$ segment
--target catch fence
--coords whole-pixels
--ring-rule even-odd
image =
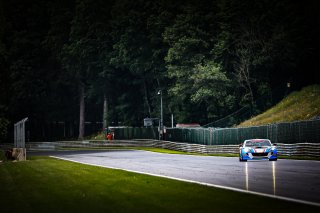
[[[167,128],[164,136],[164,140],[171,141],[207,145],[232,145],[242,143],[245,139],[262,138],[270,139],[274,143],[292,144],[301,143],[320,143],[320,120],[311,120],[309,121],[304,121],[272,124],[260,126],[236,128]],[[158,135],[158,131],[157,128],[118,128],[114,129],[115,133],[115,138],[120,140],[124,139],[128,140],[135,139],[157,139]]]

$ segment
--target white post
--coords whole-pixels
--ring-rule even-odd
[[[173,114],[171,114],[171,118],[172,128],[174,127],[174,123],[173,120],[174,122]]]
[[[159,96],[160,94],[160,109],[161,107],[160,112],[161,110],[160,114],[161,113],[160,117],[159,128],[159,134],[160,132],[159,139],[160,141],[160,135],[162,136],[163,134],[163,111],[162,96],[162,90],[159,90],[158,93]]]
[[[163,108],[162,95],[162,90],[161,92],[161,130],[163,131]],[[161,133],[163,134],[163,132]]]

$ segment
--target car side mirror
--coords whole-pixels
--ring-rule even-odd
[[[273,146],[277,146],[278,145],[274,143]]]
[[[239,144],[239,148],[243,146],[242,144]]]

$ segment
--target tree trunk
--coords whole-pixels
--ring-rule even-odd
[[[150,118],[151,114],[151,108],[150,104],[148,91],[147,86],[145,80],[144,82],[144,86],[143,84],[145,95],[145,101],[148,109],[148,113],[149,113],[148,115]]]
[[[80,116],[79,123],[79,135],[78,139],[81,140],[83,139],[85,130],[85,97],[84,84],[82,83],[80,83],[79,93],[80,97],[80,113],[79,118]]]
[[[247,51],[244,50],[237,53],[237,56],[239,61],[236,66],[235,69],[237,72],[237,78],[240,86],[245,89],[246,94],[245,95],[246,97],[249,96],[249,99],[251,106],[254,104],[254,100],[253,93],[251,85],[254,80],[251,78],[250,67],[249,67],[251,62],[250,61],[250,56],[247,52]]]
[[[103,110],[103,130],[105,130],[108,126],[108,101],[106,95],[104,95]]]

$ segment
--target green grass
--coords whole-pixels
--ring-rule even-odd
[[[143,147],[125,146],[121,146],[117,147],[96,147],[86,148],[88,147],[82,148],[73,148],[75,147],[67,148],[62,148],[57,150],[140,150],[156,152],[160,153],[173,154],[188,154],[192,155],[192,154],[196,155],[200,155],[201,154],[191,153],[185,152],[172,150],[160,148],[147,147]]]
[[[257,116],[238,125],[238,127],[254,126],[280,122],[290,122],[294,121],[307,120],[312,118],[316,116],[320,116],[320,85],[312,85],[304,88],[300,91],[293,92],[280,102],[276,105],[265,112]]]
[[[230,154],[226,153],[216,154],[208,154],[194,153],[179,151],[171,150],[162,148],[144,147],[139,147],[137,148],[131,148],[134,149],[143,150],[147,151],[163,153],[170,154],[179,154],[190,155],[207,156],[212,156],[229,157],[238,157],[238,154]]]
[[[85,165],[43,157],[35,157],[30,160],[23,162],[6,162],[0,164],[0,181],[1,185],[0,196],[0,200],[1,212],[235,212],[242,208],[249,208],[245,205],[250,203],[250,211],[255,211],[263,209],[275,209],[279,212],[292,212],[309,211],[314,212],[320,209],[317,207],[288,202],[279,200],[235,192],[162,178],[115,170]]]
[[[5,152],[4,151],[0,149],[0,162],[6,161]]]

